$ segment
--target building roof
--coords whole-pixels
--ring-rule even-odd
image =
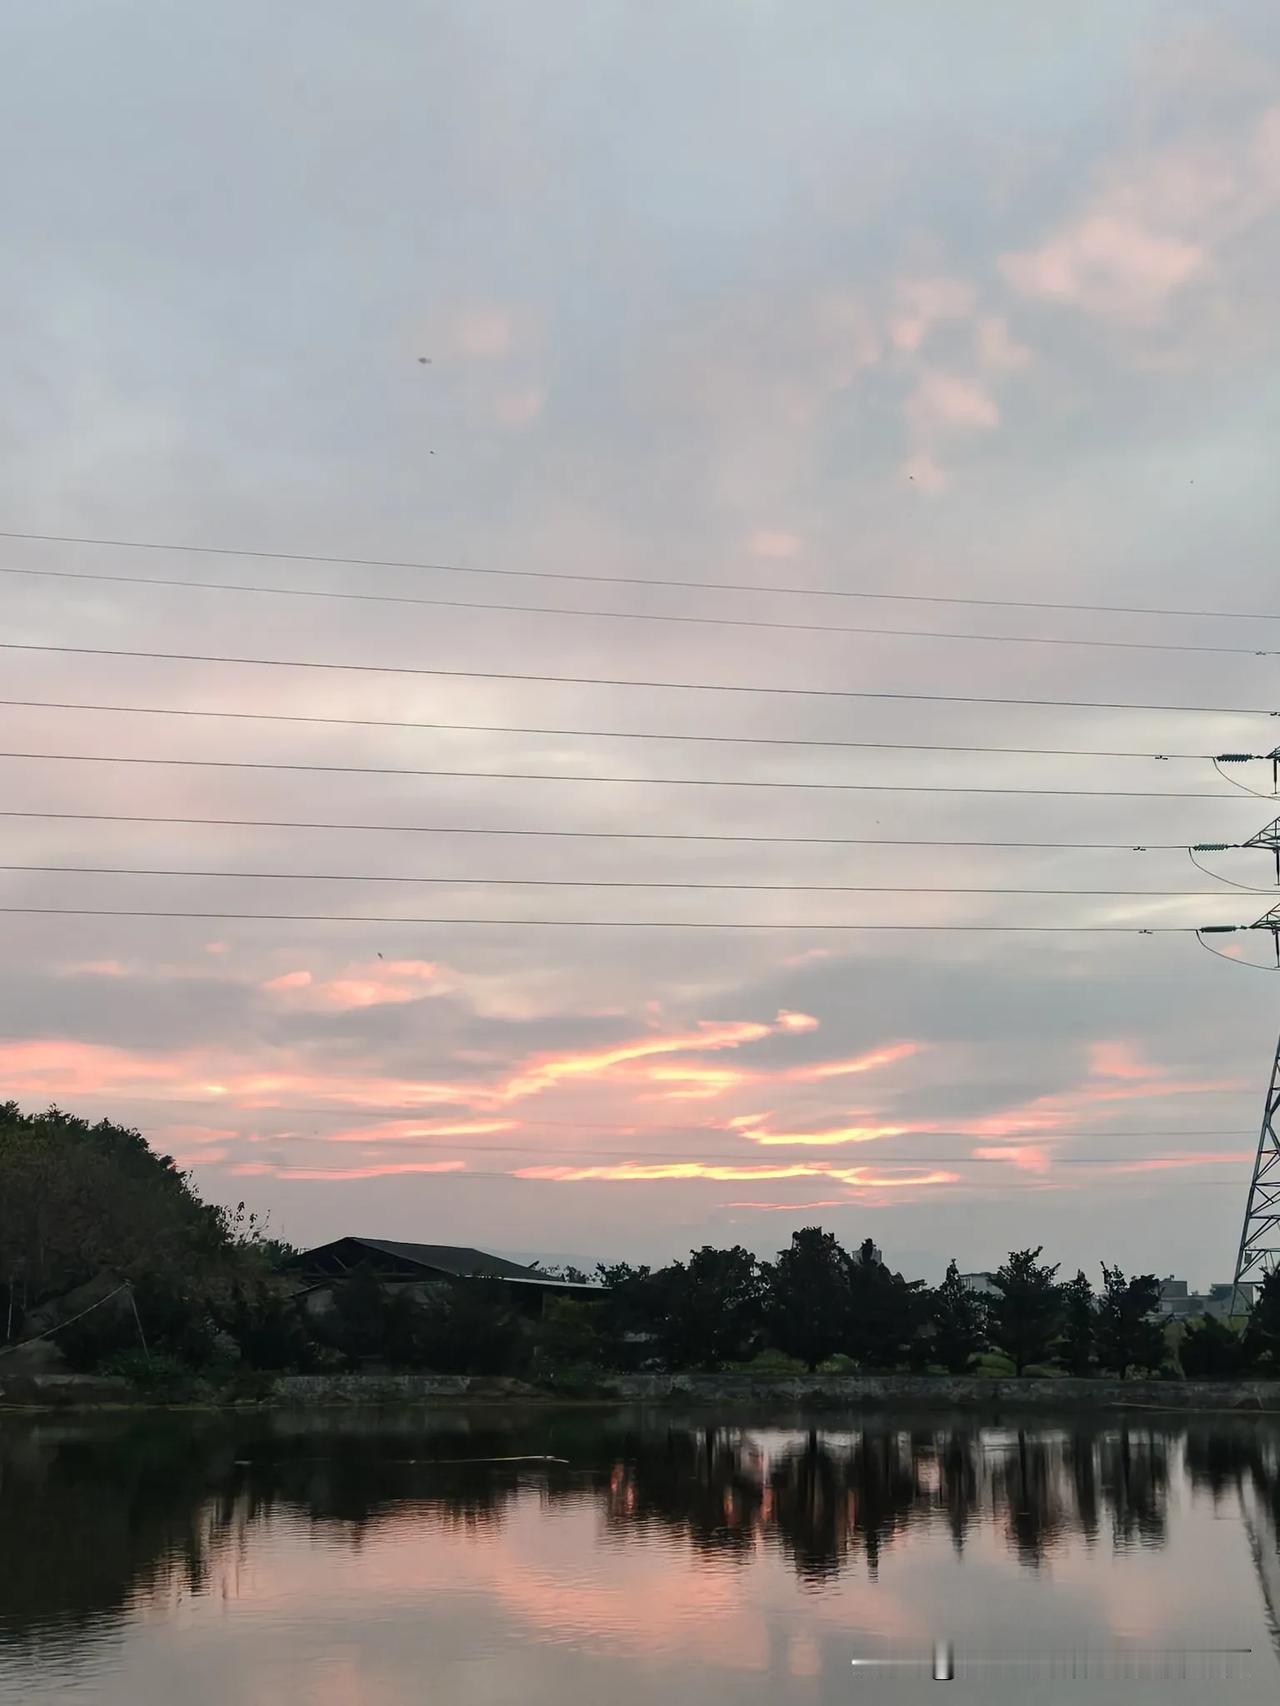
[[[358,1251],[369,1251],[408,1265],[457,1278],[498,1278],[508,1282],[597,1292],[599,1287],[565,1280],[472,1247],[398,1241],[349,1235],[304,1252],[291,1259],[287,1266],[303,1269],[314,1266],[318,1258],[331,1255],[341,1261],[339,1253],[344,1246],[354,1246],[358,1264]]]

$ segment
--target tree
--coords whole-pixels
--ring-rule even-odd
[[[659,1341],[671,1366],[719,1369],[725,1362],[745,1359],[753,1352],[763,1319],[765,1290],[757,1258],[742,1246],[721,1250],[706,1245],[691,1253],[688,1264],[677,1262],[664,1271],[666,1309],[659,1331]]]
[[[963,1373],[968,1367],[972,1357],[981,1351],[985,1343],[984,1314],[980,1298],[961,1282],[956,1260],[951,1258],[943,1282],[928,1295],[928,1314],[933,1336],[933,1355],[953,1374]]]
[[[1272,1371],[1280,1370],[1280,1267],[1264,1277],[1255,1295],[1255,1300],[1246,1325],[1244,1341],[1250,1359],[1255,1361],[1263,1357]]]
[[[1054,1280],[1059,1267],[1039,1264],[1042,1247],[1010,1253],[1006,1261],[993,1278],[999,1294],[987,1300],[989,1336],[996,1347],[1013,1361],[1018,1376],[1030,1365],[1045,1360],[1058,1329],[1061,1312],[1061,1289]]]
[[[840,1348],[848,1326],[850,1305],[849,1258],[834,1236],[815,1226],[794,1231],[790,1246],[779,1253],[776,1262],[765,1267],[769,1318],[777,1348],[802,1360],[810,1371]]]
[[[1160,1298],[1160,1282],[1150,1273],[1127,1280],[1120,1268],[1110,1268],[1104,1263],[1102,1267],[1103,1287],[1098,1306],[1097,1348],[1099,1365],[1124,1380],[1132,1366],[1156,1370],[1165,1359],[1165,1347],[1162,1323],[1154,1317]]]
[[[1183,1332],[1179,1348],[1179,1358],[1185,1375],[1190,1379],[1220,1380],[1229,1379],[1243,1372],[1248,1363],[1248,1351],[1240,1336],[1226,1322],[1206,1314],[1188,1323]]]
[[[1070,1375],[1078,1377],[1088,1376],[1093,1366],[1097,1334],[1097,1310],[1094,1295],[1084,1272],[1078,1269],[1075,1278],[1061,1287],[1062,1313],[1061,1332],[1056,1353],[1057,1359]]]
[[[849,1313],[842,1348],[863,1365],[875,1368],[892,1368],[924,1352],[920,1333],[927,1317],[927,1301],[923,1281],[908,1282],[899,1274],[892,1273],[876,1256],[873,1243],[868,1238],[848,1262]]]

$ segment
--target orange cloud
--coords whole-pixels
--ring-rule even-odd
[[[514,1099],[540,1092],[564,1081],[605,1076],[619,1067],[664,1054],[702,1052],[736,1048],[770,1036],[780,1027],[758,1022],[703,1022],[693,1031],[644,1037],[581,1053],[556,1056],[536,1057],[508,1083],[502,1094],[503,1099]]]
[[[765,1132],[749,1129],[744,1132],[750,1141],[763,1147],[778,1146],[833,1146],[869,1142],[888,1137],[901,1135],[921,1129],[910,1125],[891,1125],[839,1127],[815,1132]]]
[[[720,1205],[722,1207],[766,1211],[783,1211],[794,1212],[827,1207],[847,1207],[850,1201],[848,1197],[834,1199],[817,1199],[795,1202],[781,1202],[750,1200],[733,1200]]]
[[[358,1127],[326,1133],[325,1142],[378,1144],[383,1141],[406,1142],[444,1137],[491,1135],[521,1129],[518,1122],[511,1120],[414,1121],[406,1120],[394,1120],[372,1126]]]
[[[331,1181],[356,1180],[398,1175],[455,1173],[467,1170],[465,1160],[431,1162],[375,1163],[360,1167],[330,1169],[283,1166],[265,1162],[240,1162],[229,1168],[227,1172],[238,1177],[254,1177],[267,1176],[286,1180]]]
[[[911,1057],[921,1052],[925,1045],[917,1041],[904,1041],[870,1051],[862,1055],[790,1070],[786,1075],[788,1079],[796,1081],[815,1081],[861,1073]]]
[[[579,1182],[593,1180],[617,1182],[648,1182],[668,1180],[708,1180],[724,1182],[800,1178],[829,1178],[851,1186],[906,1187],[956,1182],[958,1176],[950,1172],[912,1173],[908,1176],[873,1175],[860,1167],[836,1168],[801,1162],[779,1165],[688,1162],[631,1162],[579,1166],[539,1165],[515,1170],[514,1177],[555,1182]]]

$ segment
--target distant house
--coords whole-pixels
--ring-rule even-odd
[[[975,1271],[959,1275],[960,1282],[969,1291],[979,1295],[1000,1295],[995,1274],[989,1271]]]
[[[1178,1321],[1206,1315],[1224,1319],[1230,1316],[1234,1288],[1232,1282],[1212,1283],[1207,1294],[1190,1291],[1189,1282],[1170,1276],[1160,1282],[1160,1298],[1157,1311],[1162,1319]],[[1241,1313],[1252,1308],[1256,1287],[1252,1282],[1242,1282],[1239,1287]]]
[[[324,1313],[332,1304],[334,1288],[358,1269],[372,1272],[387,1288],[407,1288],[416,1293],[438,1286],[484,1282],[501,1287],[522,1314],[540,1315],[547,1297],[603,1297],[603,1286],[565,1280],[471,1247],[427,1244],[348,1236],[290,1257],[284,1270],[297,1278],[303,1306],[311,1313]]]

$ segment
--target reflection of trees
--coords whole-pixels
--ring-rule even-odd
[[[759,1457],[748,1441],[728,1429],[669,1427],[659,1432],[630,1432],[610,1444],[616,1455],[606,1478],[606,1517],[610,1527],[620,1531],[657,1527],[681,1533],[698,1551],[747,1557],[755,1548],[764,1494]]]
[[[874,1576],[886,1545],[903,1544],[914,1527],[945,1528],[959,1549],[979,1527],[1000,1537],[1012,1555],[1032,1569],[1074,1536],[1120,1548],[1159,1546],[1166,1536],[1170,1443],[1182,1440],[1191,1485],[1220,1499],[1244,1491],[1270,1558],[1280,1543],[1280,1443],[1255,1423],[1234,1421],[997,1430],[971,1422],[918,1425],[912,1432],[873,1420],[846,1431],[756,1431],[656,1413],[329,1412],[43,1421],[0,1428],[0,1643],[111,1625],[133,1599],[181,1585],[200,1592],[221,1558],[251,1544],[252,1530],[283,1507],[359,1544],[370,1531],[442,1529],[464,1534],[490,1532],[532,1487],[544,1501],[594,1508],[614,1542],[623,1546],[656,1530],[679,1538],[693,1556],[747,1561],[768,1547],[784,1555],[802,1580],[816,1585],[859,1567]],[[562,1465],[499,1460],[546,1454],[569,1460]]]
[[[771,1473],[772,1517],[778,1536],[801,1577],[814,1582],[839,1573],[852,1553],[863,1552],[869,1572],[875,1576],[883,1544],[907,1526],[912,1512],[921,1506],[923,1489],[917,1466],[916,1439],[893,1432],[872,1432],[856,1437],[852,1445],[826,1445],[816,1431],[811,1431],[802,1446],[784,1455]]]
[[[1131,1547],[1136,1543],[1149,1547],[1164,1545],[1167,1527],[1168,1437],[1148,1428],[1133,1430],[1122,1424],[1117,1434],[1104,1437],[1100,1449],[1101,1473],[1105,1501],[1111,1513],[1114,1542],[1117,1547]]]
[[[155,1588],[176,1578],[198,1592],[207,1578],[210,1530],[204,1515],[212,1491],[234,1474],[234,1452],[219,1438],[166,1425],[167,1419],[159,1418],[125,1428],[84,1431],[54,1423],[0,1434],[0,1641],[38,1632],[49,1638],[118,1616],[130,1594]],[[210,1513],[216,1524],[232,1521],[224,1500]]]
[[[1063,1441],[1019,1431],[1010,1447],[990,1458],[992,1506],[999,1514],[1009,1547],[1023,1564],[1038,1569],[1048,1552],[1058,1544],[1070,1522],[1072,1480],[1068,1473]]]

